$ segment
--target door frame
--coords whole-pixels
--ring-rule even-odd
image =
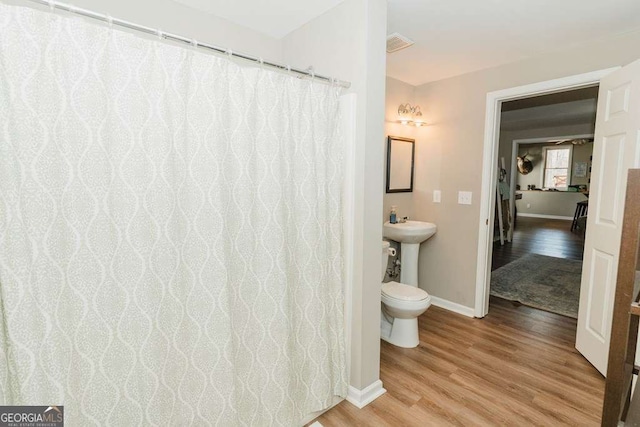
[[[491,262],[493,247],[493,235],[494,207],[496,194],[495,189],[497,182],[498,152],[500,129],[501,106],[502,102],[582,88],[600,84],[601,78],[622,67],[618,66],[571,76],[515,87],[487,93],[483,155],[483,166],[480,202],[475,301],[474,316],[480,318],[484,317],[488,313],[489,307],[489,301]]]

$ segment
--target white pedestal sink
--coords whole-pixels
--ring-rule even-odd
[[[420,244],[428,239],[436,233],[437,228],[435,224],[427,222],[409,220],[403,223],[392,224],[388,221],[383,224],[383,236],[394,241],[401,243],[401,273],[400,282],[409,285],[418,286],[418,257]]]

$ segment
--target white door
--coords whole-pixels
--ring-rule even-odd
[[[640,166],[640,59],[612,73],[601,80],[597,110],[588,215],[576,340],[576,347],[602,374],[606,375],[614,294],[617,272],[627,175],[627,169]]]

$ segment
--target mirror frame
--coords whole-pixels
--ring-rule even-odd
[[[413,191],[414,173],[415,149],[415,140],[407,138],[391,136],[388,136],[387,151],[387,159],[386,182],[386,193],[392,193],[411,192]],[[408,142],[412,144],[411,153],[410,183],[409,188],[397,188],[390,182],[391,176],[391,170],[394,141]]]

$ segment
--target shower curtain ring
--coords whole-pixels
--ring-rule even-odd
[[[56,5],[54,0],[48,0],[48,6],[51,12],[54,12],[55,8]]]
[[[107,14],[106,17],[106,21],[110,29],[111,28],[113,27],[113,17],[109,14]]]
[[[233,55],[233,53],[232,49],[228,48],[226,51],[226,54],[230,57],[234,56]]]
[[[195,39],[191,39],[191,43],[194,48],[197,48],[199,44],[198,45],[198,41],[194,38]]]
[[[306,71],[311,78],[313,80],[315,77],[315,73],[314,68],[313,66],[309,66]]]
[[[157,29],[156,33],[158,38],[158,39],[162,40],[164,35],[163,31],[161,29]]]

